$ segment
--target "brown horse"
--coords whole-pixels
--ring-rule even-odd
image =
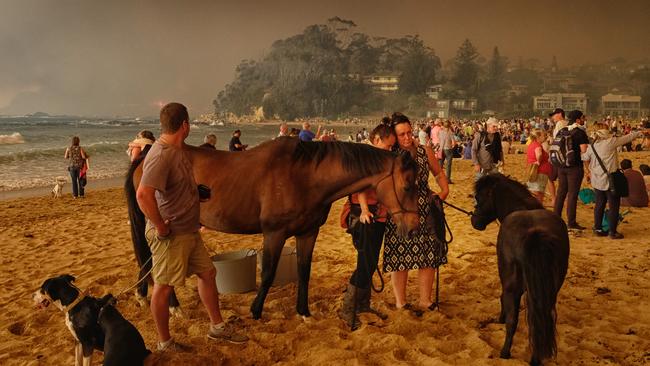
[[[280,138],[263,144],[244,152],[222,152],[185,145],[184,149],[192,163],[196,183],[208,186],[213,194],[210,200],[201,203],[201,224],[216,231],[241,234],[264,233],[261,287],[250,309],[255,320],[260,318],[265,298],[273,281],[282,249],[287,238],[296,236],[299,278],[297,302],[297,312],[303,316],[309,316],[308,301],[308,286],[314,245],[320,228],[325,222],[333,202],[352,193],[372,187],[376,189],[378,200],[386,206],[402,235],[407,235],[418,229],[417,192],[415,185],[416,164],[410,155],[397,155],[368,145],[338,142],[302,142],[293,138]],[[129,208],[135,252],[141,267],[140,278],[146,273],[151,264],[144,265],[151,256],[144,234],[144,218],[137,205],[134,195],[142,175],[141,158],[132,164],[125,187]],[[146,297],[147,283],[143,282],[138,291],[138,295]],[[179,306],[173,292],[169,307]]]
[[[557,350],[556,339],[556,299],[567,272],[569,253],[569,239],[566,225],[560,217],[545,209],[532,195],[525,186],[500,174],[484,176],[476,184],[476,207],[471,219],[474,229],[483,230],[495,219],[501,222],[497,240],[497,254],[499,274],[502,286],[500,323],[506,323],[506,338],[500,354],[501,358],[510,358],[512,341],[517,328],[521,295],[526,291],[527,297],[527,321],[529,329],[529,341],[532,351],[530,365],[538,365],[546,358],[554,356]]]

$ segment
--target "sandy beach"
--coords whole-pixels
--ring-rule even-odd
[[[522,313],[510,360],[498,359],[506,326],[489,322],[498,315],[500,287],[497,272],[495,245],[498,226],[492,223],[484,233],[474,230],[466,216],[449,208],[446,213],[455,238],[449,247],[449,263],[441,268],[441,309],[417,318],[406,312],[396,310],[388,275],[383,275],[387,285],[384,292],[373,295],[373,302],[390,317],[384,321],[368,313],[362,316],[363,327],[351,333],[336,314],[356,257],[350,238],[337,224],[343,200],[334,204],[327,223],[322,228],[315,247],[310,286],[310,307],[313,317],[307,322],[295,315],[296,285],[292,284],[272,288],[265,304],[262,320],[253,320],[248,310],[256,292],[221,295],[223,317],[243,329],[250,338],[249,343],[238,345],[208,340],[206,336],[208,318],[198,297],[195,278],[178,290],[185,317],[171,319],[171,330],[176,339],[192,348],[191,352],[155,354],[156,363],[162,365],[269,365],[277,363],[307,365],[526,365],[529,357],[525,317]],[[89,191],[87,199],[32,197],[0,201],[0,285],[0,365],[69,365],[74,363],[73,338],[64,323],[64,315],[53,306],[43,310],[34,310],[31,295],[47,277],[68,273],[77,277],[76,284],[94,296],[120,292],[135,282],[137,271],[129,231],[126,205],[122,188]],[[572,236],[569,270],[558,300],[558,359],[548,361],[546,365],[633,365],[650,364],[650,273],[650,208],[631,208],[620,228],[626,239],[618,241],[596,237],[588,229],[578,236]],[[132,290],[121,297],[117,307],[139,330],[150,349],[155,349],[156,335],[149,308],[138,306]],[[455,160],[449,202],[470,210],[473,176],[470,161]],[[245,248],[261,249],[261,237],[206,232],[203,236],[209,251],[215,254]],[[521,180],[524,173],[524,155],[507,155],[505,172]],[[587,227],[593,226],[593,205],[578,204],[578,222]],[[621,154],[632,160],[635,167],[650,161],[650,152]],[[409,279],[408,296],[414,302],[418,293],[414,272]],[[101,365],[102,353],[95,352],[93,365]]]

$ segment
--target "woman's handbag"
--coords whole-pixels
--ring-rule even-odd
[[[533,183],[531,182],[536,182],[538,179],[538,172],[539,166],[537,163],[533,163],[528,166],[527,173],[527,181]]]
[[[592,141],[591,146],[593,151],[596,158],[604,172],[607,174],[609,185],[608,191],[620,197],[628,197],[629,193],[628,181],[623,172],[619,169],[611,173],[609,173],[602,160],[599,156]]]

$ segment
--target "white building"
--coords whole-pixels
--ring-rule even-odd
[[[534,111],[544,113],[552,111],[556,108],[562,108],[567,112],[571,110],[580,110],[587,113],[587,105],[588,99],[585,93],[546,93],[539,96],[533,97],[533,107]]]
[[[618,95],[609,93],[601,97],[601,106],[603,114],[613,116],[611,117],[623,116],[631,118],[637,118],[641,116],[641,96]]]
[[[366,78],[366,83],[370,84],[375,91],[384,92],[388,93],[395,92],[399,89],[399,76],[391,75],[374,75]]]

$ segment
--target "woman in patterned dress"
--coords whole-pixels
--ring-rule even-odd
[[[396,301],[396,307],[409,309],[413,306],[406,301],[406,288],[409,270],[418,270],[419,294],[419,308],[433,310],[434,304],[431,299],[432,287],[435,276],[435,268],[447,262],[447,249],[446,244],[437,239],[434,233],[428,233],[425,229],[408,238],[403,238],[398,235],[395,224],[388,220],[384,242],[384,260],[383,267],[385,272],[391,272],[391,280]],[[436,158],[431,146],[419,145],[414,144],[411,123],[406,116],[396,113],[393,117],[393,123],[397,139],[397,150],[409,152],[416,160],[418,165],[417,181],[418,191],[418,209],[420,216],[420,227],[425,228],[425,219],[428,215],[431,207],[432,197],[435,193],[431,191],[428,184],[429,170],[433,173],[441,190],[437,195],[443,201],[449,193],[448,182]]]

